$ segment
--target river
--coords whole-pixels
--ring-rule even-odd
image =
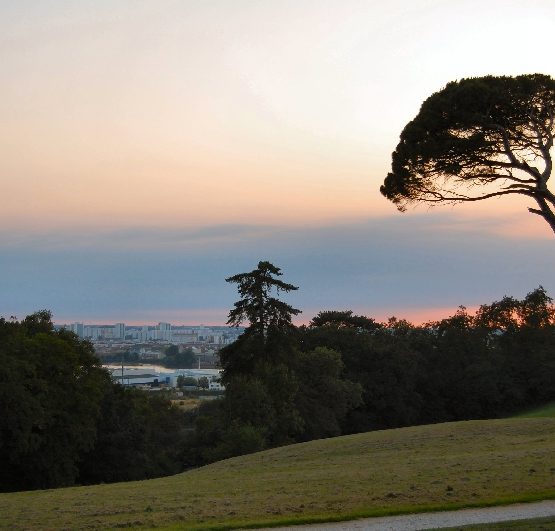
[[[188,376],[196,378],[217,376],[221,373],[221,369],[200,369],[178,368],[167,368],[160,365],[150,364],[126,365],[125,363],[123,367],[126,374],[148,371],[148,372],[168,376],[177,376],[182,375],[188,377]],[[119,370],[122,368],[121,364],[106,364],[102,366],[112,372]]]

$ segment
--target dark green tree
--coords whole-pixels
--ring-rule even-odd
[[[287,293],[298,288],[279,279],[282,274],[280,269],[267,261],[260,261],[255,270],[226,278],[227,282],[236,283],[241,298],[230,312],[228,324],[238,326],[247,321],[248,326],[238,340],[220,351],[220,362],[223,369],[222,380],[227,389],[224,404],[226,427],[233,433],[243,433],[236,427],[250,425],[257,428],[266,445],[273,446],[293,441],[302,423],[294,404],[294,398],[298,388],[298,378],[295,372],[296,355],[295,344],[295,328],[292,322],[292,316],[300,314],[299,310],[280,300],[277,296],[283,292]],[[244,407],[249,395],[256,404],[252,407]],[[266,412],[261,417],[260,411]]]
[[[488,337],[480,328],[476,327],[476,319],[461,306],[454,315],[440,321],[428,324],[432,338],[431,347],[422,358],[423,364],[419,380],[419,390],[423,398],[422,422],[433,422],[494,417],[499,415],[504,398],[504,389],[511,383],[504,377],[501,354],[491,345]]]
[[[0,364],[5,372],[0,384],[0,491],[9,491],[59,487],[80,483],[106,482],[148,478],[182,471],[183,414],[162,397],[126,388],[112,382],[109,372],[102,368],[91,343],[80,339],[73,333],[66,330],[54,330],[49,311],[39,311],[20,321],[0,319]]]
[[[191,368],[195,366],[196,359],[195,355],[190,347],[186,348],[180,352],[178,345],[170,345],[164,352],[166,357],[159,362],[164,366],[170,368]]]
[[[543,287],[539,286],[521,300],[507,296],[500,300],[480,307],[476,317],[476,326],[487,333],[489,348],[501,354],[503,364],[498,364],[497,370],[509,380],[506,389],[505,408],[509,410],[540,405],[555,398],[555,335],[555,306]]]
[[[420,398],[414,389],[417,363],[417,355],[412,347],[414,329],[405,322],[394,320],[391,326],[377,323],[371,318],[353,315],[353,311],[321,311],[310,323],[308,327],[303,327],[299,332],[302,351],[320,350],[317,347],[324,347],[341,353],[342,366],[341,377],[345,382],[355,382],[362,387],[362,400],[349,410],[347,416],[341,420],[342,432],[356,432],[410,424],[417,418]]]
[[[518,194],[533,200],[536,205],[527,209],[544,219],[555,233],[555,195],[547,188],[552,169],[551,152],[555,130],[555,80],[545,74],[470,78],[447,84],[445,88],[429,97],[422,105],[419,113],[402,131],[398,145],[392,156],[392,168],[379,191],[402,211],[412,203],[426,202],[430,204],[472,202],[495,197]]]
[[[223,377],[224,385],[228,385],[230,379],[236,374],[244,375],[255,372],[264,362],[273,365],[280,363],[289,366],[292,360],[294,346],[292,317],[302,312],[277,298],[280,292],[286,293],[299,289],[295,286],[284,282],[277,277],[282,275],[281,269],[266,261],[260,261],[256,269],[248,273],[243,273],[227,278],[225,282],[236,283],[241,298],[229,313],[228,325],[238,326],[247,320],[248,326],[238,340],[220,351],[220,363],[224,370]]]
[[[102,401],[101,415],[98,425],[96,442],[93,448],[81,457],[78,482],[90,484],[104,482],[127,481],[139,480],[178,473],[182,470],[182,447],[185,435],[184,430],[183,414],[166,399],[160,395],[112,384],[105,394]]]
[[[165,349],[164,354],[166,356],[171,356],[169,357],[176,356],[178,353],[179,355],[179,347],[176,345],[172,345],[174,344],[170,345]]]
[[[27,317],[21,322],[0,320],[0,363],[5,373],[0,386],[0,490],[13,490],[55,487],[73,484],[78,475],[81,456],[94,447],[97,434],[97,423],[101,413],[101,403],[106,390],[112,385],[108,373],[102,368],[91,344],[64,330],[54,331],[50,312],[40,311]]]
[[[363,330],[370,331],[381,327],[374,319],[359,315],[354,315],[352,310],[338,311],[330,310],[332,311],[320,311],[311,321],[309,326],[314,327],[351,328],[361,331]]]
[[[181,388],[185,386],[194,386],[196,387],[198,383],[197,379],[193,377],[188,377],[183,375],[179,375],[177,379],[177,388]]]
[[[522,301],[513,297],[505,296],[501,301],[497,301],[490,304],[480,306],[476,316],[476,325],[480,327],[494,331],[509,331],[524,327],[541,329],[555,327],[555,307],[551,298],[543,287],[540,286],[528,294]]]
[[[340,353],[329,348],[323,347],[319,347],[307,352],[299,352],[297,373],[303,376],[295,397],[295,405],[303,422],[300,439],[309,440],[340,435],[342,431],[342,423],[349,412],[362,404],[362,386],[342,378],[344,368]]]
[[[519,317],[523,326],[542,329],[547,328],[553,329],[555,326],[555,307],[553,303],[553,299],[549,296],[543,287],[539,286],[537,289],[527,294],[520,304],[518,310]]]
[[[234,326],[240,326],[245,320],[249,322],[248,330],[249,334],[255,333],[264,335],[271,329],[282,329],[292,326],[292,316],[298,315],[301,311],[278,299],[277,295],[281,292],[287,293],[299,288],[275,278],[282,275],[280,268],[267,261],[260,261],[256,269],[248,273],[242,273],[227,278],[225,282],[236,283],[241,299],[234,304],[234,308],[230,311],[227,324]]]

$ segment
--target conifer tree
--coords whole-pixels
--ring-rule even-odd
[[[272,295],[274,291],[277,295],[281,292],[289,293],[299,288],[275,278],[282,275],[281,269],[266,261],[260,261],[256,269],[248,273],[242,273],[227,278],[226,282],[238,284],[238,291],[242,298],[234,304],[234,308],[230,311],[227,323],[232,326],[238,326],[245,321],[249,322],[248,332],[266,335],[269,329],[285,329],[292,326],[291,317],[302,312]]]

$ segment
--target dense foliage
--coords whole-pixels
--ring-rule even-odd
[[[156,360],[156,363],[167,368],[192,368],[195,366],[197,358],[190,347],[180,351],[179,347],[176,345],[170,345],[164,350],[165,357],[159,360]]]
[[[552,300],[541,286],[520,300],[510,297],[480,307],[474,316],[461,307],[453,316],[421,326],[393,318],[384,324],[348,311],[321,311],[307,326],[295,327],[283,310],[289,306],[269,295],[264,300],[264,309],[246,316],[251,324],[237,341],[220,352],[226,391],[223,398],[203,402],[198,409],[181,413],[162,397],[114,384],[95,356],[91,344],[64,330],[55,331],[48,311],[37,312],[21,321],[0,319],[0,362],[6,372],[0,384],[0,491],[45,488],[76,484],[133,480],[175,473],[189,467],[285,444],[362,431],[448,421],[499,417],[555,400],[555,308]],[[259,271],[238,276],[254,289],[242,291],[242,301],[256,296],[256,283],[248,284]],[[268,295],[278,267],[261,261],[267,272]],[[276,310],[280,319],[266,319]]]
[[[20,321],[0,319],[0,364],[5,372],[0,385],[0,491],[47,488],[83,483],[116,481],[148,478],[178,471],[181,467],[180,453],[183,424],[181,415],[163,399],[124,388],[112,382],[108,372],[102,369],[90,343],[65,330],[54,331],[49,311],[40,311]]]
[[[138,351],[126,350],[119,352],[107,354],[103,353],[101,356],[103,363],[130,364],[138,364],[147,362],[151,362],[166,368],[192,368],[196,366],[197,358],[190,347],[181,349],[176,345],[170,345],[163,350],[164,358],[154,357],[150,358],[146,357],[140,357]]]
[[[451,317],[421,326],[393,318],[384,324],[346,311],[325,311],[318,314],[308,326],[277,331],[266,336],[246,333],[222,353],[227,390],[225,399],[202,408],[197,419],[197,429],[188,446],[187,464],[194,465],[290,442],[372,430],[467,419],[494,418],[555,400],[555,306],[543,288],[539,287],[521,300],[510,297],[480,307],[476,315],[471,315],[462,307]]]
[[[414,326],[407,322],[393,319],[372,329],[350,326],[348,321],[322,322],[322,313],[299,332],[303,349],[311,349],[323,345],[341,352],[344,365],[344,377],[361,385],[363,389],[363,404],[349,413],[343,424],[344,433],[455,420],[499,417],[524,408],[542,404],[555,399],[555,310],[552,300],[540,286],[521,300],[510,297],[482,306],[474,317],[462,307],[451,317],[421,326]]]
[[[403,210],[412,202],[453,203],[477,201],[495,197],[518,194],[532,200],[535,207],[528,210],[544,219],[555,233],[555,194],[549,190],[548,185],[552,170],[552,150],[555,131],[555,80],[545,74],[470,78],[450,83],[423,103],[419,113],[402,131],[398,145],[392,156],[392,171],[387,175],[380,192]]]
[[[276,297],[281,292],[287,293],[298,288],[280,280],[281,270],[269,262],[261,261],[255,270],[228,278],[228,282],[237,283],[241,298],[230,312],[228,323],[238,325],[245,320],[250,324],[236,342],[221,350],[220,359],[223,370],[222,380],[226,387],[225,397],[219,403],[202,406],[187,454],[187,463],[193,465],[293,442],[341,434],[341,422],[346,413],[360,403],[360,386],[343,378],[343,363],[339,353],[322,345],[304,352],[299,348],[298,333],[291,318],[301,312]]]

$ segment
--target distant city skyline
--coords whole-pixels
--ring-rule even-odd
[[[112,322],[94,323],[83,321],[74,321],[70,322],[54,322],[54,326],[59,327],[64,327],[74,331],[79,327],[101,329],[105,328],[115,330],[114,335],[117,337],[123,337],[126,330],[131,330],[146,329],[150,330],[155,329],[162,331],[167,331],[175,329],[184,329],[200,331],[215,329],[225,329],[244,330],[244,327],[237,327],[226,325],[185,324],[179,324],[163,322],[159,322],[155,324],[149,323],[139,323],[137,324],[120,322],[116,323]]]
[[[55,327],[69,329],[82,339],[91,340],[97,347],[101,344],[107,344],[109,348],[131,343],[138,344],[152,342],[160,344],[172,344],[185,346],[204,345],[211,345],[218,349],[235,341],[244,331],[244,327],[216,326],[200,326],[175,325],[165,322],[160,322],[156,325],[132,325],[120,322],[111,324],[96,325],[82,322],[71,322],[73,323],[56,324]]]

